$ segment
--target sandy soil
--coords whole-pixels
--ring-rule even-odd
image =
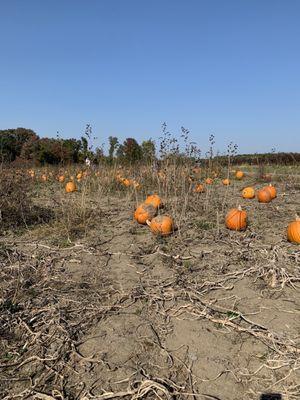
[[[1,304],[0,387],[1,399],[108,399],[112,398],[215,399],[227,400],[256,399],[264,392],[280,392],[286,400],[300,398],[300,317],[299,281],[300,277],[300,246],[287,243],[285,236],[286,226],[296,212],[300,210],[300,190],[282,183],[278,198],[268,205],[242,199],[240,204],[248,210],[250,225],[246,232],[238,233],[225,230],[222,213],[217,217],[213,205],[205,214],[201,205],[205,203],[205,194],[197,196],[187,211],[188,217],[173,237],[163,239],[154,237],[146,226],[138,226],[131,218],[135,200],[118,196],[96,200],[98,212],[94,225],[85,236],[62,248],[55,245],[49,231],[37,228],[15,235],[2,237],[0,247]],[[236,205],[237,188],[229,188],[225,207]]]

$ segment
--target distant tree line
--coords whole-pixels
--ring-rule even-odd
[[[14,129],[0,130],[0,162],[30,162],[36,164],[60,164],[81,163],[88,157],[92,162],[97,163],[101,162],[112,163],[116,160],[121,163],[134,163],[139,161],[150,162],[155,159],[155,142],[151,139],[143,141],[140,145],[134,138],[127,138],[123,143],[119,143],[118,137],[109,136],[109,146],[108,155],[104,155],[103,148],[98,147],[93,150],[90,146],[91,132],[88,124],[85,134],[80,140],[76,139],[50,138],[40,138],[32,129],[18,128]]]
[[[251,165],[270,164],[292,165],[295,164],[300,163],[300,153],[270,152],[272,153],[252,154],[238,154],[231,158],[231,165],[238,165],[247,164]],[[215,159],[216,162],[221,165],[227,165],[227,156],[216,156]]]
[[[214,161],[221,165],[228,165],[228,155],[219,155],[213,156],[212,150],[206,154],[206,158],[201,158],[201,152],[193,142],[189,142],[188,131],[182,127],[182,135],[185,145],[184,151],[180,153],[180,148],[178,140],[170,135],[163,124],[163,135],[160,141],[157,155],[155,142],[151,139],[142,141],[139,145],[135,138],[127,138],[121,143],[117,137],[111,135],[108,139],[108,154],[104,154],[103,147],[98,147],[94,149],[91,145],[92,139],[91,125],[87,125],[84,135],[79,139],[64,139],[59,137],[53,138],[40,138],[33,130],[22,128],[0,130],[0,162],[28,162],[41,165],[46,164],[60,164],[83,163],[87,156],[92,162],[113,164],[115,162],[123,164],[133,164],[137,162],[150,163],[164,159],[176,159],[176,163],[195,163],[207,165],[207,161]],[[230,158],[231,165],[251,164],[255,165],[264,164],[294,164],[300,162],[300,153],[278,153],[274,152],[262,154],[236,154],[235,146]],[[210,145],[214,145],[214,136],[210,136]]]

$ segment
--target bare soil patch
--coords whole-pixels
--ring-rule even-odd
[[[83,234],[62,246],[59,233],[50,224],[29,229],[18,236],[14,234],[2,236],[0,244],[0,399],[85,399],[219,399],[224,400],[257,399],[261,392],[280,392],[289,400],[300,398],[300,298],[299,294],[300,266],[299,246],[288,243],[285,236],[286,225],[300,208],[300,191],[294,186],[284,182],[279,184],[279,197],[269,205],[239,199],[242,182],[228,189],[209,187],[210,194],[194,195],[188,204],[179,229],[173,236],[164,239],[154,237],[147,227],[137,225],[131,218],[136,202],[135,195],[125,197],[121,194],[90,198],[89,227],[81,227]],[[239,201],[248,212],[250,224],[245,233],[231,232],[224,228],[224,212]],[[179,200],[172,196],[165,210],[171,212]]]

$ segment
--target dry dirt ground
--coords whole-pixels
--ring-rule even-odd
[[[216,399],[225,400],[258,399],[261,392],[282,393],[284,399],[300,399],[300,298],[299,294],[300,264],[299,246],[288,243],[285,234],[286,226],[300,208],[300,188],[287,182],[279,184],[279,197],[268,205],[242,199],[241,204],[249,213],[249,228],[241,233],[228,231],[224,226],[224,215],[213,206],[203,209],[207,194],[194,196],[178,231],[173,236],[163,239],[154,237],[147,227],[137,225],[132,219],[132,211],[135,205],[134,197],[116,195],[97,199],[97,211],[88,232],[67,246],[59,246],[55,238],[60,233],[45,227],[36,227],[22,232],[2,236],[0,246],[0,395],[1,399],[131,399]],[[224,207],[236,205],[237,188],[229,188]]]

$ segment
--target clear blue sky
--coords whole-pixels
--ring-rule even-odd
[[[263,152],[274,148],[284,151],[300,151],[300,0],[70,0],[0,0],[0,129],[22,126],[34,129],[41,136],[55,136],[58,130],[63,137],[80,137],[86,123],[90,123],[101,144],[110,135],[116,135],[122,140],[127,137],[134,137],[140,141],[148,137],[159,138],[161,122],[166,121],[171,132],[177,133],[182,125],[190,129],[192,137],[202,148],[206,149],[208,134],[215,133],[219,150],[224,150],[231,139],[238,144],[240,152]]]

